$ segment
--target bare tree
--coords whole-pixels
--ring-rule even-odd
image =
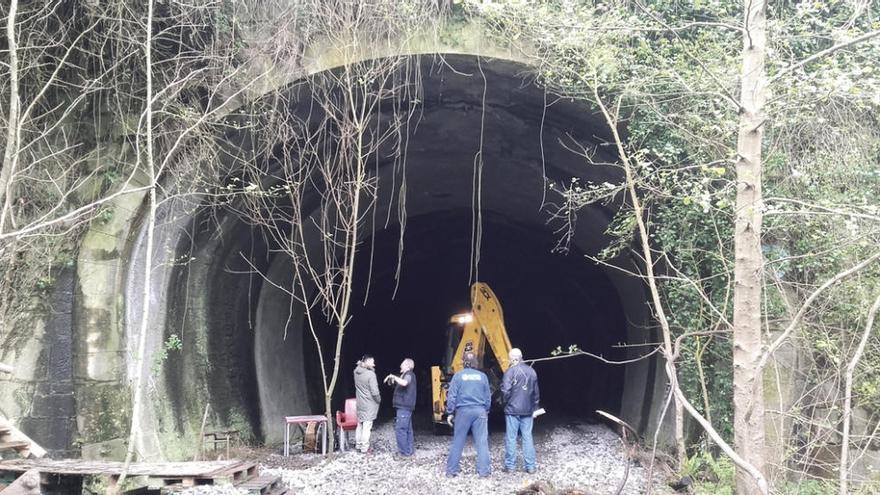
[[[338,51],[342,66],[303,78],[294,92],[276,92],[252,109],[253,121],[258,122],[251,131],[258,144],[253,158],[243,160],[228,186],[232,191],[229,204],[244,220],[260,228],[276,252],[288,257],[293,279],[291,287],[282,287],[262,273],[268,282],[285,291],[291,299],[291,319],[295,304],[303,308],[306,326],[315,345],[321,374],[324,406],[329,428],[333,425],[331,404],[339,378],[344,338],[356,310],[352,298],[356,284],[368,282],[354,280],[361,244],[375,226],[374,212],[378,195],[380,168],[388,166],[392,174],[404,174],[409,127],[417,113],[420,97],[420,59],[396,54],[393,48],[380,56],[370,55],[371,50],[391,44],[390,37],[406,40],[409,32],[439,18],[441,12],[433,8],[413,5],[408,8],[393,2],[378,2],[369,8],[350,2],[313,2],[308,16],[289,23],[313,31]],[[405,202],[405,175],[401,176],[398,195],[401,208]],[[288,328],[280,329],[286,338]]]
[[[155,234],[157,201],[156,184],[156,169],[154,161],[153,114],[153,32],[154,0],[148,0],[145,22],[144,61],[146,77],[145,82],[145,108],[143,114],[143,126],[144,165],[150,187],[148,191],[145,222],[146,228],[146,239],[142,299],[142,310],[139,323],[136,353],[134,357],[134,366],[135,372],[133,388],[132,413],[127,449],[123,469],[118,482],[121,486],[125,482],[128,470],[136,451],[143,444],[138,437],[144,433],[141,427],[144,396],[146,346],[150,317],[149,307],[152,285],[154,238]]]

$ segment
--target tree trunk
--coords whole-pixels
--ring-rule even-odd
[[[674,403],[674,431],[677,453],[678,469],[682,469],[687,456],[684,433],[684,407],[681,401],[676,396],[673,401]]]
[[[846,368],[845,377],[845,383],[844,406],[842,415],[843,419],[841,446],[839,482],[839,494],[844,495],[848,494],[849,450],[852,408],[852,388],[855,371],[865,351],[876,316],[880,310],[880,296],[878,296],[870,309],[865,327],[856,351]]]
[[[11,186],[18,154],[19,118],[20,109],[17,41],[15,31],[16,15],[18,0],[11,0],[7,20],[6,33],[9,57],[9,106],[7,124],[7,136],[2,165],[0,163],[0,234],[4,229],[6,220],[11,204]]]
[[[145,128],[144,138],[145,148],[145,164],[150,186],[148,198],[146,225],[146,238],[141,315],[138,338],[138,345],[135,358],[132,409],[130,432],[124,466],[117,486],[123,486],[130,464],[134,458],[135,451],[141,446],[142,426],[141,410],[144,402],[145,377],[144,364],[146,360],[146,335],[149,328],[149,308],[152,273],[152,261],[157,203],[156,198],[156,182],[153,153],[152,112],[153,89],[152,80],[152,27],[154,0],[148,0],[147,7],[145,53],[146,77]]]
[[[757,0],[745,3],[740,105],[740,117],[737,147],[736,176],[737,185],[735,231],[734,296],[733,300],[734,440],[736,451],[760,472],[765,473],[765,447],[763,386],[759,363],[761,359],[762,343],[761,323],[762,307],[763,258],[761,248],[762,216],[762,143],[767,80],[765,71],[766,35],[766,0]],[[740,494],[750,494],[758,491],[754,478],[742,469],[736,469],[736,491]]]

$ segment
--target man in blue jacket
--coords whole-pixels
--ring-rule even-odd
[[[503,375],[501,387],[506,423],[506,433],[504,471],[509,472],[515,469],[517,449],[517,435],[521,434],[524,465],[526,471],[530,474],[536,473],[536,456],[532,436],[533,414],[538,408],[540,399],[536,373],[533,368],[522,362],[522,352],[517,348],[513,348],[509,353],[509,359],[510,365]]]
[[[463,356],[464,369],[455,374],[452,379],[447,394],[447,407],[448,421],[454,428],[453,440],[447,461],[446,477],[456,477],[460,469],[460,458],[470,430],[477,453],[477,472],[481,478],[489,477],[491,470],[488,445],[488,415],[491,404],[491,394],[488,377],[482,372],[475,369],[476,359],[474,352],[465,352]]]

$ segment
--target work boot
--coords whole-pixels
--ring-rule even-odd
[[[536,473],[536,468],[527,468],[525,472],[531,475],[532,475]]]

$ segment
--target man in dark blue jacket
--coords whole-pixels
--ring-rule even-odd
[[[412,425],[412,415],[416,402],[416,378],[414,372],[414,360],[407,358],[402,361],[400,368],[400,377],[390,374],[385,378],[385,382],[394,386],[393,405],[396,411],[395,432],[398,450],[401,456],[408,457],[414,455],[414,439]]]
[[[480,477],[489,477],[491,470],[488,445],[488,415],[491,404],[491,394],[488,377],[484,373],[473,368],[476,362],[474,352],[464,352],[463,359],[464,369],[455,374],[452,379],[447,394],[447,406],[448,422],[454,426],[453,440],[447,461],[446,477],[455,477],[460,469],[460,460],[469,430],[472,434],[477,454],[477,471]]]
[[[538,409],[540,396],[536,373],[532,367],[522,363],[522,352],[514,347],[509,353],[510,367],[505,371],[502,381],[501,387],[506,423],[506,434],[504,471],[509,472],[514,470],[516,463],[517,437],[519,432],[522,438],[522,446],[525,471],[532,475],[536,470],[536,455],[532,438],[533,413]]]

